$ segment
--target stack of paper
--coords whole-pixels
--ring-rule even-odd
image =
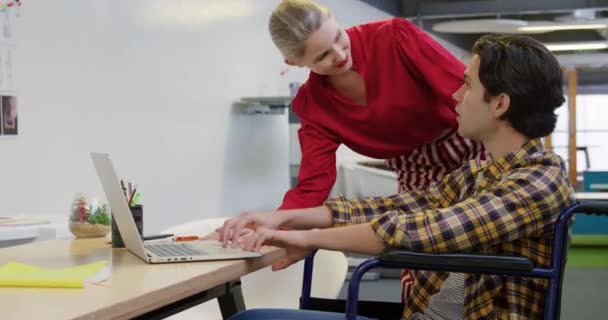
[[[111,273],[106,261],[99,261],[99,262],[73,267],[57,269],[44,268],[16,262],[9,262],[0,268],[0,287],[36,287],[59,288],[80,288],[107,280]]]
[[[33,225],[48,224],[51,222],[48,220],[39,218],[17,217],[0,217],[0,226],[22,226]]]

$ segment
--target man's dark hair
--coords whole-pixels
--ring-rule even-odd
[[[503,93],[510,96],[510,107],[502,117],[510,123],[512,127],[529,138],[534,138],[547,136],[554,130],[557,118],[554,110],[561,106],[565,101],[563,93],[563,76],[561,68],[553,54],[541,43],[530,37],[518,35],[486,35],[479,39],[473,46],[473,53],[479,56],[480,61],[479,74],[480,81],[485,88],[484,99],[487,103],[491,98]]]

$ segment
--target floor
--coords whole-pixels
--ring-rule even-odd
[[[608,295],[605,290],[608,286],[608,269],[567,269],[565,274],[563,295],[562,298],[562,314],[561,319],[574,319],[579,320],[603,318],[602,314],[605,314],[604,304],[608,304]],[[362,300],[373,300],[398,301],[400,292],[400,281],[397,279],[382,279],[375,281],[365,281],[361,283],[360,296]],[[344,299],[347,291],[347,286],[346,282],[340,294],[340,298]]]
[[[608,295],[604,289],[608,287],[608,269],[587,269],[571,268],[566,271],[562,301],[562,312],[561,319],[592,320],[605,318],[605,313],[604,306],[608,304]],[[360,295],[362,300],[373,300],[398,301],[400,293],[400,281],[397,279],[386,279],[382,278],[374,281],[362,281]],[[211,314],[219,314],[215,300],[209,302],[176,315],[169,318],[172,320],[198,320],[219,319],[219,316],[208,316]],[[340,298],[345,299],[347,288],[348,283],[346,282],[339,295]]]

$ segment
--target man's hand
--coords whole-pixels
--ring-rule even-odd
[[[284,248],[286,251],[286,256],[272,265],[272,270],[275,271],[284,269],[301,260],[308,256],[311,253],[312,249],[309,244],[308,238],[312,232],[308,231],[287,231],[259,228],[254,232],[242,238],[241,248],[248,251],[259,251],[263,245],[269,245]]]
[[[242,212],[239,216],[232,218],[226,220],[223,226],[217,229],[218,235],[218,240],[221,241],[223,246],[226,247],[229,241],[232,243],[232,247],[238,246],[238,240],[242,233],[242,228],[248,228],[254,230],[261,228],[273,230],[279,228],[283,222],[284,217],[281,213],[274,211],[276,212]]]
[[[217,231],[213,231],[203,236],[199,237],[199,240],[219,240],[219,234]],[[253,232],[253,230],[248,228],[242,228],[240,236],[241,238]]]

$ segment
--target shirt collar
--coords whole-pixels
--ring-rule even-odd
[[[527,158],[531,155],[540,151],[544,150],[541,140],[538,138],[529,140],[517,149],[508,154],[501,158],[490,161],[484,171],[488,177],[492,177],[498,180],[502,174],[510,170],[517,165],[523,162]]]

